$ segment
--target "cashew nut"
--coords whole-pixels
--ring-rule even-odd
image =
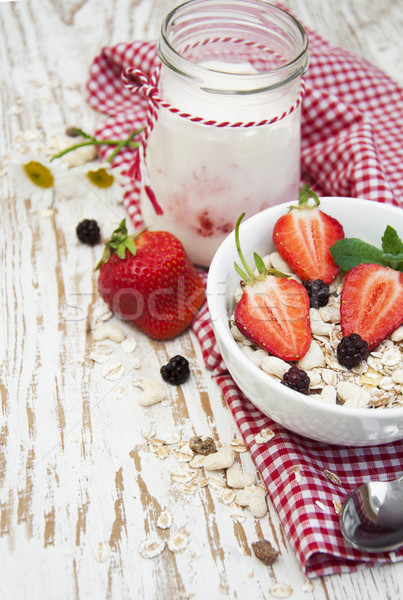
[[[227,484],[232,488],[244,488],[251,485],[255,483],[255,475],[252,473],[243,471],[241,466],[239,463],[235,462],[232,466],[228,468],[226,472],[227,478]]]
[[[235,459],[235,455],[234,450],[230,447],[223,447],[218,450],[214,453],[210,454],[205,457],[201,463],[201,466],[208,470],[214,470],[228,468],[233,464]]]
[[[247,506],[251,513],[256,517],[263,517],[267,513],[266,494],[265,490],[260,487],[255,485],[251,485],[240,490],[236,494],[236,502],[241,506]]]
[[[110,339],[116,342],[122,342],[126,337],[122,329],[110,323],[106,323],[93,330],[93,337],[95,341],[101,341],[105,339]]]
[[[159,383],[154,380],[150,379],[141,379],[133,382],[133,385],[142,389],[142,392],[139,393],[138,398],[139,403],[143,406],[150,406],[160,402],[166,398],[166,393],[164,387]]]

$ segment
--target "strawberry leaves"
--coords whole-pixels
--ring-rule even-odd
[[[96,270],[100,268],[101,264],[107,263],[113,253],[116,253],[121,260],[124,260],[126,256],[126,248],[135,257],[137,250],[134,239],[139,235],[128,235],[128,231],[126,225],[126,220],[123,219],[116,230],[114,230],[109,241],[105,245],[103,256],[97,265]]]
[[[382,237],[382,248],[378,248],[357,238],[344,238],[337,241],[331,246],[330,251],[335,262],[339,267],[345,271],[349,271],[353,268],[361,264],[371,263],[386,266],[398,271],[403,271],[403,242],[394,228],[388,225]]]

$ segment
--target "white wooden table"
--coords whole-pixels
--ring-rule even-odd
[[[207,487],[187,492],[183,485],[170,479],[180,463],[171,446],[167,458],[159,458],[143,435],[152,428],[159,439],[178,433],[184,441],[194,435],[211,436],[224,445],[239,435],[230,413],[204,366],[197,342],[189,332],[169,343],[156,343],[119,321],[128,336],[135,338],[141,366],[135,375],[128,356],[116,343],[110,359],[124,364],[125,374],[117,383],[103,379],[102,366],[88,358],[94,343],[90,332],[97,304],[95,265],[102,251],[78,244],[74,227],[82,218],[96,218],[107,235],[125,214],[121,206],[109,207],[92,197],[85,202],[54,197],[49,207],[35,205],[31,199],[18,196],[6,175],[1,177],[0,290],[0,385],[1,397],[0,430],[0,599],[155,599],[168,600],[237,598],[253,600],[271,598],[270,589],[275,582],[291,584],[294,598],[332,600],[368,598],[398,598],[403,596],[403,564],[369,569],[354,574],[314,579],[312,590],[307,584],[271,505],[267,517],[255,520],[250,513],[242,523],[232,520],[230,507],[218,501],[217,490]],[[24,0],[0,3],[1,115],[0,157],[4,156],[27,131],[46,140],[74,125],[91,132],[99,117],[85,103],[85,88],[90,63],[102,46],[134,39],[156,39],[163,16],[177,3],[172,0]],[[363,54],[402,84],[401,58],[403,50],[401,1],[365,0],[326,2],[319,0],[289,0],[285,3],[303,22],[337,44]],[[186,355],[192,364],[192,378],[183,388],[170,388],[167,402],[145,409],[137,403],[133,377],[155,377],[156,370],[177,352]],[[154,560],[140,557],[139,543],[152,532],[164,539],[181,530],[190,540],[181,554],[166,549]],[[250,544],[260,538],[268,538],[281,554],[272,567],[266,567],[254,557]],[[170,530],[157,528],[157,519],[164,506],[174,515]],[[248,454],[239,455],[245,470],[256,470]],[[38,207],[53,210],[38,213]]]

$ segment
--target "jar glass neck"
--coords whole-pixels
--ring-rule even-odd
[[[158,45],[158,54],[163,64],[182,78],[189,80],[207,92],[230,94],[246,94],[278,88],[303,75],[308,66],[308,38],[303,28],[297,20],[285,11],[262,0],[191,0],[174,9],[164,20]]]

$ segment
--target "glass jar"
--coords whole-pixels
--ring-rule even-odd
[[[209,266],[216,249],[234,226],[239,215],[244,211],[248,217],[270,206],[297,199],[300,182],[300,160],[301,78],[308,66],[308,39],[300,23],[285,11],[262,0],[191,0],[174,9],[164,20],[158,45],[158,54],[162,64],[158,84],[159,95],[162,101],[155,112],[146,144],[142,172],[147,183],[141,190],[141,211],[146,225],[170,231],[181,240],[192,262],[201,266]]]

